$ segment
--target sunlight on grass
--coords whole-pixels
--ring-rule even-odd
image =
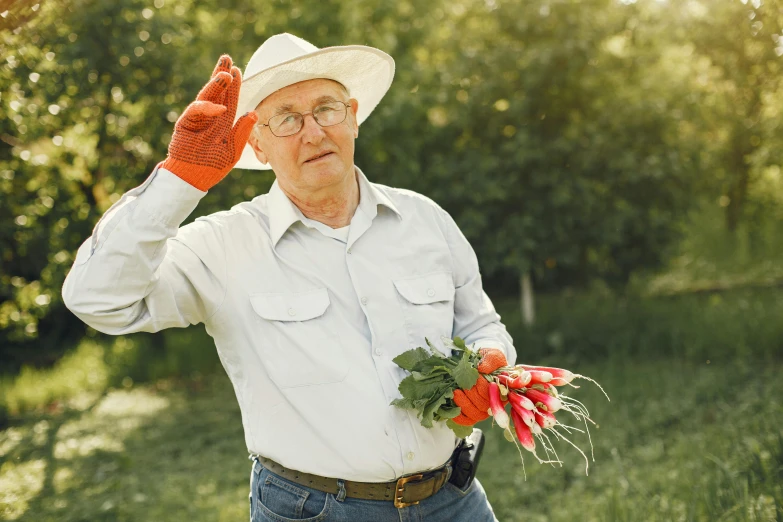
[[[0,468],[0,506],[3,506],[0,512],[4,520],[15,520],[27,510],[29,500],[39,494],[43,486],[46,468],[45,460],[32,460],[26,462],[15,464],[6,461]]]
[[[51,489],[46,490],[59,496],[46,504],[48,510],[61,511],[74,504],[70,498],[75,491],[101,501],[100,512],[112,512],[118,501],[110,494],[116,486],[116,475],[123,467],[127,467],[126,441],[139,429],[170,406],[170,399],[158,395],[153,386],[128,390],[112,390],[103,397],[93,394],[92,405],[82,410],[68,410],[63,414],[66,418],[59,420],[55,417],[8,429],[0,433],[0,456],[4,460],[9,457],[0,468],[0,519],[14,520],[28,511],[31,500],[41,495],[47,474],[51,474]],[[96,458],[95,465],[86,473],[81,464],[89,458]],[[145,502],[146,495],[138,493],[133,496],[134,502]],[[49,458],[34,458],[40,454]],[[26,453],[30,460],[20,457]]]
[[[11,415],[17,415],[35,408],[44,406],[53,402],[67,400],[86,391],[101,391],[106,388],[109,372],[104,359],[104,348],[94,341],[84,340],[74,351],[64,356],[52,369],[36,369],[24,366],[18,376],[0,377],[0,400]]]
[[[58,459],[70,459],[76,457],[86,457],[97,451],[121,453],[125,448],[123,441],[126,436],[145,422],[147,417],[155,415],[169,406],[167,399],[155,395],[145,388],[138,388],[130,391],[115,390],[111,392],[91,411],[75,420],[63,424],[58,433],[53,456]]]

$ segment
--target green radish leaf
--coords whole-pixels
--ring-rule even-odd
[[[446,419],[451,419],[457,416],[461,413],[461,409],[457,405],[452,407],[441,407],[437,413],[441,418]]]
[[[425,406],[422,412],[422,418],[421,423],[424,427],[431,428],[433,425],[433,420],[434,414],[447,400],[445,393],[450,390],[444,387],[442,394],[431,399]]]
[[[458,424],[451,419],[449,419],[446,424],[455,434],[458,438],[465,438],[472,434],[473,430],[473,426],[465,426]]]
[[[404,398],[398,398],[393,400],[390,404],[401,408],[407,409],[411,409],[415,408],[413,401],[409,398],[402,397]]]
[[[404,352],[393,359],[396,364],[405,370],[412,371],[417,363],[431,357],[431,354],[427,352],[424,348],[419,347],[414,349]]]
[[[433,353],[433,357],[437,359],[443,359],[447,357],[437,348],[433,345],[429,339],[425,337],[425,339],[426,343]]]
[[[445,372],[437,371],[439,372],[423,373],[413,371],[411,375],[415,380],[421,383],[444,383],[449,381],[449,373]]]
[[[442,394],[443,379],[439,379],[432,381],[418,381],[411,375],[404,378],[399,384],[398,389],[403,397],[409,398],[413,400],[424,399],[428,399],[436,394]]]
[[[423,399],[418,399],[413,401],[414,408],[420,411],[422,410],[429,401],[429,398],[421,398]]]
[[[439,358],[431,357],[431,358],[417,362],[412,371],[418,371],[424,373],[424,372],[433,371],[440,369],[445,370],[448,374],[455,365],[456,367],[456,361],[453,361],[449,358]]]
[[[476,383],[480,373],[471,365],[469,354],[464,353],[458,364],[452,372],[452,375],[456,382],[458,387],[464,390],[472,388]]]
[[[468,349],[463,339],[459,337],[454,337],[453,341],[455,345],[459,348],[463,350],[464,350]]]

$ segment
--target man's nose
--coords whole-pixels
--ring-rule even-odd
[[[310,143],[319,143],[325,135],[323,128],[315,120],[311,112],[310,114],[305,114],[303,118],[303,125],[302,132],[304,141]]]

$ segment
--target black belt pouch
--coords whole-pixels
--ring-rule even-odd
[[[468,488],[474,479],[478,465],[484,446],[484,437],[482,432],[479,428],[474,428],[472,434],[460,442],[452,457],[452,463],[453,469],[449,481],[459,488],[464,490]]]

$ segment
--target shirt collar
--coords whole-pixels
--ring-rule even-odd
[[[279,186],[276,179],[269,190],[269,208],[270,232],[273,246],[276,246],[279,240],[291,226],[297,222],[305,223],[306,218],[299,208],[292,202]],[[357,211],[361,210],[372,220],[377,214],[377,206],[382,205],[393,211],[398,217],[402,217],[400,212],[388,196],[372,184],[358,167],[354,166],[359,184],[360,192],[360,201]]]

